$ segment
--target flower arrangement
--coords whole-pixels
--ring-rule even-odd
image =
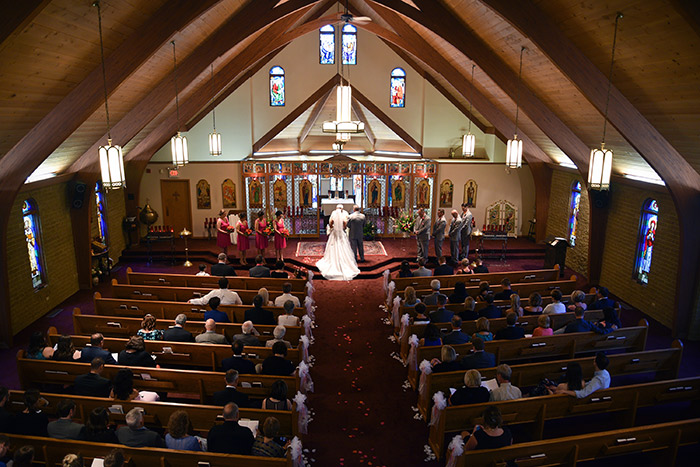
[[[279,232],[283,237],[288,238],[290,234],[289,230],[285,228],[283,228],[278,230],[278,234]]]
[[[269,219],[268,218],[266,227],[263,230],[264,235],[269,236],[273,236],[274,234],[274,228],[271,220]]]
[[[245,235],[246,236],[251,236],[253,234],[253,230],[250,228],[245,228],[247,229],[243,229],[242,231]]]
[[[235,227],[230,225],[229,224],[226,228],[226,231],[230,233],[236,232],[235,231]]]
[[[377,233],[377,229],[376,224],[370,221],[368,221],[365,225],[363,229],[363,233],[364,239],[369,240],[374,240],[375,237]]]
[[[396,227],[399,231],[407,233],[412,233],[414,229],[415,219],[412,215],[402,210],[400,214],[397,218],[390,218],[393,220]]]

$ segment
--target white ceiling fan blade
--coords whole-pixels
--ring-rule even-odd
[[[372,18],[371,18],[367,16],[358,16],[352,18],[351,22],[359,24],[365,24],[371,22],[372,22]]]

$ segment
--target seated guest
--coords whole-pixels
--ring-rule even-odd
[[[489,406],[484,410],[483,417],[483,425],[476,425],[472,433],[463,447],[467,451],[478,449],[495,449],[512,445],[513,441],[512,435],[510,431],[507,427],[502,427],[502,417],[499,409],[495,406]],[[462,435],[464,439],[469,434],[463,431]]]
[[[476,322],[476,332],[472,336],[472,340],[478,337],[484,341],[491,341],[494,339],[494,335],[490,331],[490,321],[484,317],[480,317]]]
[[[520,317],[523,316],[523,308],[521,307],[520,296],[517,294],[513,293],[510,297],[510,304],[509,311],[516,313],[516,315]]]
[[[208,451],[213,452],[246,455],[250,455],[254,439],[253,435],[251,430],[238,424],[239,414],[239,409],[237,405],[231,402],[225,405],[223,411],[223,424],[213,426],[209,431],[207,441]]]
[[[125,461],[124,450],[117,448],[115,448],[106,455],[104,459],[104,467],[122,467],[125,465]]]
[[[438,304],[438,297],[441,296],[445,297],[445,304],[447,298],[445,295],[440,293],[440,289],[441,285],[440,281],[437,279],[431,281],[430,285],[433,292],[430,295],[424,296],[422,301],[425,305],[429,306]]]
[[[429,323],[425,328],[424,333],[424,337],[419,340],[419,346],[439,346],[443,344],[441,334],[439,329],[434,323]]]
[[[44,334],[39,331],[36,331],[31,334],[28,347],[25,356],[29,359],[37,359],[42,360],[51,358],[55,350],[47,344]]]
[[[453,275],[454,271],[453,267],[447,264],[446,256],[441,256],[438,260],[438,267],[435,268],[433,275],[438,276]]]
[[[584,311],[588,308],[584,301],[586,296],[584,292],[580,290],[575,290],[570,297],[571,303],[567,307],[567,311],[575,311],[576,307],[581,307]]]
[[[507,314],[506,318],[506,322],[507,326],[497,331],[495,336],[495,340],[513,340],[523,338],[525,335],[525,331],[522,327],[516,326],[518,316],[512,311]]]
[[[276,298],[273,305],[279,307],[283,306],[286,301],[291,300],[294,304],[295,307],[300,307],[301,305],[299,298],[295,296],[291,293],[292,291],[292,284],[288,282],[285,282],[282,287],[282,294]]]
[[[144,427],[144,409],[137,407],[130,410],[125,416],[126,426],[119,427],[116,431],[117,437],[120,443],[130,447],[166,447],[164,440],[155,432]]]
[[[507,364],[501,364],[496,369],[496,379],[499,387],[490,391],[490,401],[499,401],[512,400],[522,398],[522,393],[519,388],[511,384],[512,370]]]
[[[81,356],[81,352],[75,349],[70,336],[64,335],[59,338],[57,343],[56,348],[51,358],[52,360],[68,362],[76,362],[80,361]]]
[[[150,314],[146,314],[143,319],[141,323],[141,329],[137,330],[137,335],[141,337],[145,340],[163,340],[163,331],[156,329],[156,318]]]
[[[549,336],[553,336],[553,331],[550,326],[550,320],[549,315],[541,314],[538,318],[538,327],[533,330],[532,336],[534,337]]]
[[[34,389],[29,389],[24,392],[23,401],[25,407],[23,411],[15,416],[12,432],[19,435],[38,436],[48,436],[47,427],[49,421],[48,417],[42,410],[49,404],[46,400],[40,396],[39,390]]]
[[[475,404],[488,402],[490,395],[488,389],[485,387],[481,386],[481,374],[475,369],[466,370],[464,377],[464,386],[456,390],[449,398],[449,405],[453,406],[460,405]]]
[[[431,361],[432,371],[434,373],[457,371],[462,370],[460,362],[456,358],[457,355],[455,349],[449,345],[443,345],[441,349],[441,360],[434,359]]]
[[[483,281],[479,283],[479,291],[476,297],[476,300],[480,302],[484,302],[486,300],[486,296],[490,294],[492,294],[489,283],[485,281]]]
[[[294,315],[295,304],[292,300],[288,300],[281,305],[283,306],[285,313],[278,316],[278,324],[285,326],[300,326],[300,318]]]
[[[484,317],[488,319],[493,319],[502,317],[502,313],[500,309],[493,304],[494,300],[494,295],[488,292],[485,296],[486,307],[482,308],[478,313],[480,317]]]
[[[159,397],[157,393],[149,391],[139,391],[134,388],[133,383],[133,371],[127,368],[122,368],[117,372],[113,383],[113,387],[109,397],[115,400],[153,402],[159,400]]]
[[[227,255],[223,252],[218,254],[218,260],[217,264],[211,266],[211,274],[215,276],[236,276],[235,268],[231,265],[227,264]]]
[[[473,274],[473,272],[470,266],[469,259],[465,258],[460,261],[460,265],[456,272],[456,274]]]
[[[244,348],[244,344],[242,341],[234,339],[232,346],[231,344],[233,354],[232,357],[226,358],[222,360],[222,371],[226,372],[231,369],[238,371],[239,374],[255,374],[255,364],[242,355]]]
[[[543,309],[541,305],[542,303],[542,298],[540,294],[536,292],[529,295],[528,302],[528,306],[525,306],[523,310],[524,315],[537,315],[542,313]]]
[[[89,346],[85,346],[81,351],[80,361],[84,363],[89,363],[95,358],[100,358],[107,364],[117,364],[110,352],[102,348],[104,340],[104,336],[100,333],[95,333],[91,335]]]
[[[218,280],[219,289],[215,289],[202,297],[188,300],[188,303],[199,305],[207,305],[210,299],[217,296],[220,300],[220,305],[242,305],[242,301],[237,293],[228,289],[228,279],[223,277]]]
[[[478,337],[472,338],[473,352],[469,355],[463,357],[461,361],[461,365],[463,369],[469,369],[490,368],[495,366],[495,355],[492,353],[484,351],[484,341]]]
[[[273,278],[282,278],[286,279],[289,278],[289,275],[285,269],[285,265],[284,261],[280,260],[277,260],[275,264],[275,269],[270,273],[270,277]]]
[[[179,410],[171,413],[168,424],[168,432],[165,437],[166,448],[189,451],[202,451],[199,441],[196,437],[189,434],[192,430],[192,426],[186,410]]]
[[[170,327],[163,332],[163,340],[167,341],[176,342],[194,342],[195,340],[193,335],[188,331],[184,329],[184,325],[186,324],[187,318],[186,314],[181,313],[176,316],[175,321],[175,325]]]
[[[464,301],[469,295],[466,289],[465,283],[460,281],[456,282],[454,287],[454,291],[448,298],[449,303],[464,303]]]
[[[12,467],[32,467],[34,463],[34,459],[35,453],[34,447],[30,445],[25,445],[20,447],[15,450],[12,462]]]
[[[226,370],[225,377],[226,386],[223,390],[215,392],[212,397],[212,404],[223,406],[234,401],[239,407],[249,407],[249,402],[248,395],[237,390],[239,374],[236,370]]]
[[[0,433],[7,433],[11,432],[12,422],[12,416],[5,407],[7,402],[9,398],[9,392],[7,388],[3,386],[0,386]]]
[[[255,329],[252,321],[245,321],[241,326],[242,333],[237,334],[233,336],[233,342],[239,341],[243,343],[244,346],[261,346],[260,342],[258,338],[259,334]]]
[[[204,264],[199,264],[198,268],[199,270],[196,274],[196,276],[210,276],[210,275],[206,270],[206,265]]]
[[[59,419],[48,423],[47,429],[49,437],[59,439],[77,440],[81,439],[80,435],[84,425],[72,421],[72,417],[74,416],[76,405],[74,401],[69,399],[64,399],[57,404],[56,413]]]
[[[451,310],[447,310],[445,307],[448,298],[444,295],[440,294],[437,298],[437,302],[438,308],[434,311],[429,314],[431,322],[436,323],[443,323],[450,322],[454,314]]]
[[[143,337],[139,336],[132,336],[127,343],[124,350],[118,353],[118,364],[126,366],[147,367],[155,368],[157,365],[150,353],[145,350],[145,343]]]
[[[479,319],[479,314],[475,310],[476,302],[474,298],[470,296],[465,298],[464,305],[464,309],[459,314],[463,321],[471,321]]]
[[[277,457],[282,458],[286,457],[286,451],[285,447],[279,445],[275,440],[279,433],[280,427],[280,423],[278,419],[274,417],[267,417],[263,423],[262,434],[259,434],[255,440],[252,448],[251,455],[265,457]]]
[[[511,295],[514,293],[511,288],[511,281],[507,278],[503,278],[500,283],[501,285],[501,291],[495,294],[494,297],[495,300],[509,300]]]
[[[608,307],[603,309],[603,319],[595,324],[605,329],[609,329],[614,330],[623,327],[614,308]]]
[[[91,361],[90,372],[86,374],[77,376],[74,383],[74,393],[77,395],[95,397],[108,397],[111,389],[111,381],[100,376],[104,368],[104,362],[100,357],[96,357]]]
[[[483,260],[481,259],[476,259],[475,264],[476,262],[476,266],[472,268],[473,273],[488,273],[489,271],[487,267],[483,264]]]
[[[611,379],[607,368],[609,364],[609,360],[604,352],[597,352],[594,362],[594,376],[582,389],[573,391],[571,390],[556,390],[553,392],[567,394],[579,398],[583,398],[587,397],[594,392],[600,389],[605,389],[609,388]]]
[[[283,339],[284,335],[285,337],[286,330],[285,326],[277,325],[273,331],[273,335],[274,339],[266,341],[265,347],[271,347],[277,342],[281,342],[286,345],[287,349],[292,348],[292,346],[290,342]]]
[[[83,458],[81,454],[74,454],[70,453],[65,455],[62,460],[62,467],[84,467],[84,463]]]
[[[565,304],[561,303],[562,295],[561,291],[558,289],[554,289],[551,294],[552,299],[552,303],[549,304],[544,308],[543,313],[548,314],[561,314],[566,312]]]
[[[262,308],[264,301],[264,297],[259,294],[253,298],[253,308],[249,309],[245,311],[245,320],[254,322],[252,324],[265,325],[276,325],[272,311]]]
[[[606,334],[612,332],[612,329],[605,328],[584,319],[585,310],[579,307],[574,311],[575,319],[566,325],[563,333],[592,332],[599,334]]]
[[[608,299],[609,292],[606,287],[601,286],[597,290],[596,294],[597,300],[591,305],[589,309],[596,310],[601,310],[607,307],[615,308],[615,301],[609,298]]]
[[[456,345],[468,343],[471,339],[469,335],[468,335],[462,331],[462,319],[458,316],[453,316],[451,319],[451,331],[443,336],[443,344]]]
[[[208,305],[210,308],[210,310],[206,311],[204,315],[204,320],[212,319],[218,323],[229,323],[230,321],[227,313],[218,310],[220,303],[220,299],[217,297],[212,297],[209,301]]]
[[[196,336],[194,341],[198,343],[223,344],[229,344],[225,336],[216,332],[216,323],[212,318],[205,320],[205,332]]]
[[[271,272],[269,268],[264,265],[265,261],[262,255],[257,255],[255,261],[256,265],[249,270],[249,277],[271,277]]]
[[[422,301],[418,298],[417,298],[415,289],[411,286],[407,286],[404,291],[404,300],[402,301],[402,305],[408,307],[414,307]]]
[[[103,407],[96,407],[89,414],[87,421],[80,434],[80,439],[90,442],[108,443],[113,444],[118,444],[119,440],[114,429],[110,427],[109,412]]]
[[[261,373],[267,375],[288,376],[294,373],[295,367],[290,361],[285,358],[287,354],[287,346],[281,342],[276,342],[272,347],[273,355],[268,357],[263,361]]]
[[[258,290],[258,295],[260,295],[263,299],[263,306],[274,306],[274,304],[269,298],[269,292],[266,287],[265,289],[264,287]]]
[[[547,387],[549,393],[552,394],[559,392],[570,391],[577,391],[583,389],[585,382],[583,378],[582,368],[580,364],[576,362],[572,362],[567,365],[567,369],[564,377],[564,381],[556,386],[552,385]]]
[[[269,396],[262,401],[262,410],[283,410],[287,411],[292,410],[292,402],[287,398],[288,386],[283,380],[276,380],[271,387]]]
[[[411,271],[409,262],[407,260],[403,260],[401,263],[400,268],[398,272],[398,276],[399,278],[410,277],[414,277],[413,272]]]
[[[424,258],[419,258],[421,259],[418,259],[417,263],[419,267],[412,273],[413,277],[423,277],[432,276],[433,272],[425,267],[426,262]]]
[[[11,466],[12,464],[11,460],[8,455],[7,456],[10,446],[10,441],[8,437],[4,434],[0,434],[0,467],[5,467],[7,466],[6,462],[9,462]]]
[[[413,320],[413,324],[426,324],[430,323],[430,318],[426,315],[427,306],[423,303],[417,303],[414,308],[416,314]]]

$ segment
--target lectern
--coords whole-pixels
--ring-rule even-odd
[[[564,271],[567,249],[569,245],[568,241],[564,238],[558,237],[549,237],[547,240],[547,244],[545,254],[545,258],[544,267],[548,269],[553,268],[555,264],[560,266],[560,277],[564,277]]]

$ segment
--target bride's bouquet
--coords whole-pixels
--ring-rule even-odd
[[[414,229],[415,220],[413,216],[409,213],[402,210],[397,218],[390,218],[393,220],[394,224],[399,231],[408,233],[412,233]]]

